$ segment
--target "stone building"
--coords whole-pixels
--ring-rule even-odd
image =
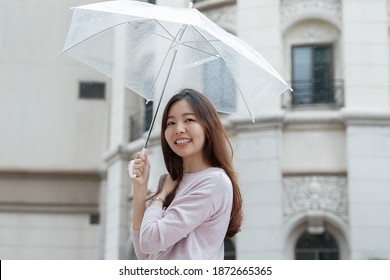
[[[245,219],[242,231],[232,240],[226,241],[226,258],[251,259],[389,259],[390,213],[390,153],[389,32],[390,0],[204,0],[194,2],[194,6],[229,32],[241,38],[259,51],[294,88],[294,93],[285,93],[256,116],[256,123],[234,116],[223,117],[234,147],[234,159],[244,199]],[[60,55],[71,17],[70,7],[93,2],[76,0],[59,2],[41,0],[38,8],[28,0],[0,2],[0,128],[0,259],[116,259],[135,258],[129,238],[131,195],[131,185],[126,173],[127,161],[144,145],[145,129],[152,107],[118,83],[109,79],[68,57]],[[159,174],[164,171],[157,126],[152,135],[148,150],[152,164],[151,185],[157,182]],[[156,0],[157,4],[187,7],[188,0]]]

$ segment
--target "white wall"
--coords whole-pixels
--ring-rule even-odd
[[[72,259],[76,260],[89,259],[99,259],[99,226],[89,224],[89,215],[65,214],[17,213],[0,213],[0,259],[52,259],[61,260]]]
[[[280,117],[276,116],[271,120],[256,119],[258,125],[247,122],[236,125],[237,133],[235,140],[235,144],[236,148],[235,152],[234,163],[237,170],[241,192],[243,197],[244,215],[242,230],[236,237],[237,259],[283,259],[283,247],[282,236],[283,218],[281,158],[282,154],[282,135],[279,125]]]
[[[340,174],[346,172],[346,155],[345,132],[342,116],[339,112],[291,112],[286,115],[284,122],[283,139],[283,174]]]
[[[101,155],[106,147],[107,115],[107,100],[78,100],[78,84],[79,80],[94,81],[107,81],[107,79],[65,55],[59,55],[65,41],[72,14],[70,7],[86,2],[84,1],[68,1],[62,2],[40,1],[38,6],[35,1],[16,1],[6,0],[1,3],[2,15],[0,19],[1,32],[0,37],[0,120],[1,133],[0,144],[0,168],[5,169],[81,169],[92,170],[96,169],[101,159]]]
[[[97,199],[96,191],[99,183],[96,179],[102,155],[107,146],[109,82],[106,78],[69,57],[59,54],[63,47],[72,16],[71,7],[86,4],[86,1],[74,0],[55,2],[47,0],[37,1],[19,1],[5,0],[0,2],[0,175],[3,189],[11,188],[13,183],[18,187],[26,187],[26,191],[21,193],[15,187],[9,198],[11,203],[2,203],[3,209],[8,207],[7,212],[0,213],[0,259],[95,259],[99,257],[99,225],[89,225],[89,212],[97,214],[97,201],[92,202],[87,209],[83,209],[83,205],[79,205],[80,191],[79,179],[83,181],[83,175],[87,174],[96,176],[89,183],[91,193],[87,194],[91,201]],[[78,100],[78,85],[79,81],[102,81],[107,83],[106,100]],[[57,199],[60,194],[67,199],[75,198],[65,205]],[[30,206],[45,209],[41,212],[32,213],[27,210]],[[42,196],[50,203],[38,203],[34,200]],[[41,194],[43,186],[51,191]],[[12,177],[12,184],[7,182],[9,173]],[[47,174],[53,179],[49,182],[45,179]],[[60,189],[55,195],[53,189]]]

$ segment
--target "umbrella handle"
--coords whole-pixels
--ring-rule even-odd
[[[128,173],[130,178],[136,178],[136,176],[133,172],[134,162],[134,160],[131,160],[128,165]],[[143,148],[141,152],[142,157],[144,154],[145,156],[146,151],[146,148]]]

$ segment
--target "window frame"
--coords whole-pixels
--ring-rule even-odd
[[[340,260],[341,251],[336,237],[330,232],[325,230],[322,234],[310,234],[309,232],[305,231],[300,234],[297,239],[294,246],[294,259],[297,260]],[[335,248],[331,247],[302,247],[298,248],[298,243],[302,241],[301,239],[305,237],[305,235],[308,235],[315,238],[317,236],[323,235],[326,234],[330,237],[332,238],[331,242],[334,242],[336,247]],[[334,259],[322,259],[320,255],[325,253],[336,253],[338,258]],[[315,257],[311,259],[299,258],[297,258],[298,254],[311,254]]]
[[[334,43],[306,43],[304,44],[295,44],[291,45],[290,59],[291,63],[291,76],[292,80],[291,83],[294,90],[292,94],[291,105],[294,106],[306,106],[322,104],[335,104],[336,100],[336,81],[334,77],[335,73],[335,47]],[[311,50],[311,58],[312,64],[310,65],[311,69],[311,78],[309,81],[308,86],[310,86],[311,96],[310,102],[297,102],[298,97],[296,96],[297,92],[295,85],[298,80],[295,79],[296,74],[295,71],[295,62],[294,49],[301,48],[305,48],[310,46]],[[328,79],[329,85],[326,89],[330,92],[328,99],[321,101],[321,96],[316,88],[315,65],[315,48],[328,48],[330,52],[331,59],[329,63],[329,77]]]

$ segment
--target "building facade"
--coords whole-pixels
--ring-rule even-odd
[[[234,160],[243,194],[245,219],[242,230],[233,240],[226,240],[226,258],[247,259],[389,259],[390,213],[390,82],[389,36],[390,0],[204,0],[194,2],[194,6],[226,30],[244,40],[258,50],[293,87],[294,93],[286,92],[256,116],[256,123],[233,115],[222,117],[234,148]],[[127,162],[142,148],[153,107],[115,81],[109,79],[68,57],[58,54],[62,49],[71,17],[70,7],[93,2],[76,0],[57,3],[44,0],[38,8],[27,0],[0,2],[0,104],[2,136],[0,142],[0,259],[135,259],[129,229],[131,225],[131,184],[126,171]],[[164,170],[157,125],[152,134],[148,150],[152,167],[150,186],[156,185],[159,176]],[[155,4],[188,7],[188,0],[157,0]],[[49,14],[41,12],[43,5],[54,12]]]

